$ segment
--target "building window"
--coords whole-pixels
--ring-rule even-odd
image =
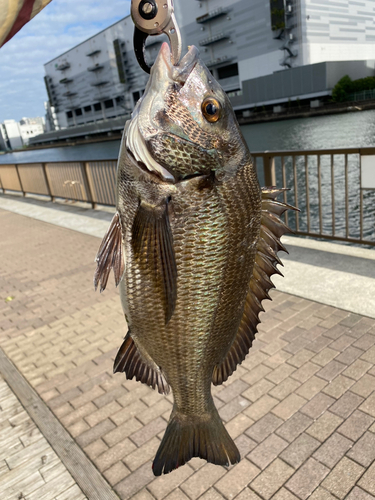
[[[239,72],[238,69],[238,65],[239,64],[235,63],[230,65],[219,68],[218,69],[218,77],[219,79],[223,79],[235,76],[238,76]]]
[[[76,110],[75,108],[75,114],[76,116],[80,116],[84,113],[82,113],[82,109],[81,108],[77,108]]]
[[[118,96],[115,98],[116,104],[121,105],[124,101],[124,96]]]
[[[84,109],[85,113],[91,112],[92,108],[91,109],[91,105],[87,106],[85,106]]]
[[[115,107],[114,106],[113,100],[111,99],[104,101],[104,105],[106,109],[111,108]]]
[[[67,113],[66,111],[66,115],[68,119],[71,119],[73,117],[73,113],[72,111],[68,111]]]
[[[101,103],[95,103],[94,106],[94,111],[101,111],[102,107],[101,109]]]

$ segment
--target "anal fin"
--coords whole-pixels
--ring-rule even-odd
[[[128,332],[123,343],[120,348],[116,356],[114,364],[114,373],[123,372],[126,374],[126,378],[130,380],[135,377],[135,379],[155,389],[157,386],[159,394],[168,394],[170,391],[170,387],[158,366],[150,359],[146,359],[140,352],[130,334],[130,332]]]
[[[243,361],[248,353],[257,332],[257,326],[260,322],[259,317],[260,312],[264,310],[262,304],[263,299],[270,299],[268,293],[274,286],[270,278],[274,274],[282,274],[276,267],[281,262],[276,253],[281,250],[286,251],[280,240],[281,235],[292,232],[279,217],[288,209],[297,210],[291,206],[276,200],[277,195],[283,192],[283,190],[274,188],[262,188],[262,209],[260,233],[252,276],[249,285],[244,307],[243,315],[235,338],[224,359],[214,368],[212,380],[214,385],[219,385],[226,381],[229,377]]]
[[[134,221],[132,229],[132,243],[135,256],[139,261],[145,261],[146,265],[150,267],[154,279],[156,284],[161,286],[164,299],[165,322],[168,323],[174,311],[176,302],[177,290],[177,269],[173,245],[173,239],[168,216],[168,203],[165,199],[161,205],[153,206],[143,202],[140,203]]]
[[[101,244],[96,257],[97,267],[94,277],[94,281],[95,291],[100,283],[100,292],[102,292],[106,287],[111,269],[113,269],[115,277],[115,283],[117,287],[124,273],[125,265],[122,246],[122,233],[119,213],[116,212],[104,237]]]

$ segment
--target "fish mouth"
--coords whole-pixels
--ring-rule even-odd
[[[163,42],[156,60],[153,66],[155,72],[161,69],[161,65],[167,70],[169,78],[173,81],[177,82],[181,85],[183,85],[193,70],[199,59],[199,50],[193,45],[188,47],[188,51],[176,66],[172,64],[171,51],[167,42]]]

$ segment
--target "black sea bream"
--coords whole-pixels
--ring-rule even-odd
[[[178,66],[172,66],[169,45],[164,43],[153,67],[147,87],[125,128],[118,164],[117,195],[117,211],[98,253],[95,283],[105,289],[109,272],[113,267],[129,331],[116,357],[114,370],[158,389],[161,394],[173,390],[174,404],[169,423],[154,461],[154,475],[166,474],[196,456],[215,464],[226,465],[240,461],[240,454],[220,419],[211,394],[211,383],[217,385],[226,381],[249,351],[256,332],[261,303],[273,286],[269,276],[277,272],[277,252],[283,248],[279,238],[289,230],[278,217],[289,207],[275,200],[280,191],[273,188],[260,189],[253,163],[227,96],[201,60],[197,49],[193,45]]]

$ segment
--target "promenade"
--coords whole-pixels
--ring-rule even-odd
[[[108,499],[167,500],[306,500],[375,500],[375,251],[286,237],[290,255],[285,258],[285,278],[277,281],[278,289],[271,292],[272,302],[266,301],[259,332],[250,353],[228,382],[213,389],[216,405],[242,456],[240,464],[229,467],[214,466],[196,458],[172,473],[158,478],[152,475],[151,464],[167,424],[172,406],[172,396],[165,397],[140,383],[126,380],[122,374],[112,375],[113,359],[126,333],[126,326],[113,276],[102,295],[93,291],[94,257],[112,214],[112,210],[92,211],[80,205],[60,204],[0,195],[0,500],[104,500]]]

